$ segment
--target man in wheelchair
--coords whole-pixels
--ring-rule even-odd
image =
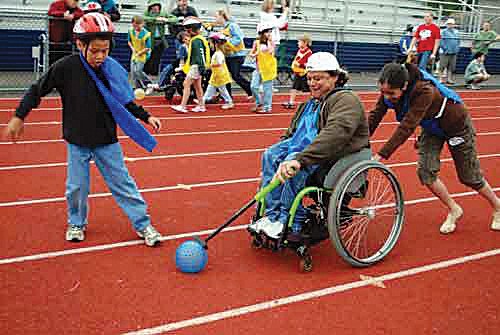
[[[275,177],[281,181],[281,185],[268,194],[265,199],[265,216],[250,225],[249,230],[258,233],[263,233],[272,239],[278,239],[289,219],[289,212],[295,197],[306,185],[311,178],[318,174],[324,177],[331,167],[342,158],[369,148],[369,129],[363,106],[358,96],[344,86],[348,79],[347,72],[341,69],[335,56],[326,52],[317,52],[310,57],[306,66],[308,83],[311,89],[312,98],[299,106],[291,122],[290,126],[280,141],[267,149],[264,153],[262,159],[262,186],[269,184]],[[307,211],[301,204],[295,213],[295,222],[301,223],[306,219]]]

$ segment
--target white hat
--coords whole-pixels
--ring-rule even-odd
[[[200,25],[202,24],[202,22],[199,18],[191,16],[186,18],[185,18],[182,23],[183,26]]]
[[[314,71],[337,71],[341,70],[340,66],[336,58],[333,54],[326,52],[317,52],[310,56],[307,63],[306,68],[307,72]]]
[[[452,18],[448,18],[448,19],[445,24],[453,24],[454,25],[455,24],[455,20]]]
[[[270,30],[274,28],[274,25],[272,23],[265,21],[267,22],[265,22],[258,24],[257,28],[257,32],[260,33],[266,30]]]

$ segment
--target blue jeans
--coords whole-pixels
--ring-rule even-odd
[[[145,64],[141,62],[133,61],[131,61],[131,75],[132,85],[136,88],[142,88],[146,87],[147,84],[152,82],[152,81],[148,75],[144,72],[144,68]]]
[[[171,64],[167,64],[163,69],[160,74],[159,80],[158,83],[159,87],[161,88],[165,87],[169,83],[171,75],[173,74],[174,70],[173,65]]]
[[[66,188],[66,196],[68,207],[68,224],[75,226],[82,227],[87,224],[88,202],[88,198],[90,187],[90,161],[94,160],[96,165],[104,179],[107,185],[118,204],[124,211],[131,221],[135,230],[140,231],[144,230],[150,223],[150,219],[147,213],[147,205],[139,192],[124,163],[124,159],[120,144],[118,143],[91,148],[84,147],[67,143],[68,161]]]
[[[307,179],[317,168],[317,166],[311,166],[302,169],[292,178],[287,180],[286,182],[275,189],[266,196],[266,208],[265,215],[272,221],[279,221],[284,224],[287,224],[289,217],[289,211],[296,196],[305,186]],[[262,187],[270,183],[278,168],[281,163],[291,156],[288,153],[288,145],[287,141],[281,141],[271,146],[263,153],[262,160]],[[306,218],[307,212],[301,204],[296,211],[295,221],[303,223]]]
[[[427,67],[430,56],[433,53],[430,51],[425,51],[420,53],[419,54],[419,62],[418,67],[423,70],[426,71],[427,71]]]
[[[257,105],[263,105],[263,111],[272,111],[272,102],[273,84],[273,80],[266,81],[262,81],[262,78],[258,70],[255,70],[252,75],[251,86],[252,93],[255,99]],[[261,83],[263,87],[263,98],[262,100],[259,91]]]

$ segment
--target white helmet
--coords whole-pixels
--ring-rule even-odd
[[[260,33],[266,30],[271,30],[275,27],[272,23],[265,21],[267,22],[265,22],[258,24],[257,28],[257,32]]]
[[[306,65],[306,69],[308,72],[315,71],[342,71],[338,62],[335,56],[328,52],[317,52],[310,56]]]
[[[186,17],[182,22],[182,25],[185,26],[200,26],[201,28],[202,22],[199,18],[191,16],[190,17]]]

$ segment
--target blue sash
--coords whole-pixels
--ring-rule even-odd
[[[435,78],[427,72],[420,69],[420,71],[423,80],[431,82],[439,91],[442,96],[447,99],[459,104],[463,104],[462,100],[458,94],[441,83]],[[421,120],[420,125],[425,131],[433,135],[437,136],[441,138],[448,138],[444,131],[440,127],[438,118],[434,118],[428,119]],[[414,85],[408,88],[403,96],[403,104],[401,110],[396,115],[397,122],[401,122],[409,109],[409,100],[410,92],[413,90],[414,86]],[[388,100],[384,98],[384,102],[387,107],[395,110],[395,106]]]
[[[128,82],[128,75],[126,71],[117,61],[110,57],[107,57],[101,66],[101,70],[108,81],[111,89],[107,88],[87,62],[80,52],[80,58],[87,72],[94,81],[106,104],[111,112],[114,119],[123,131],[127,135],[135,142],[150,153],[157,144],[155,139],[146,129],[124,106],[134,100],[134,94],[132,89]]]

